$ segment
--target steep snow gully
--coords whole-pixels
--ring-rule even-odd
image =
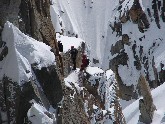
[[[94,64],[108,70],[108,64],[106,60],[108,60],[108,55],[110,51],[111,50],[107,48],[110,48],[111,44],[109,44],[109,40],[112,43],[117,40],[117,39],[114,34],[113,35],[110,27],[109,24],[114,21],[116,9],[118,5],[118,1],[110,0],[112,1],[106,0],[102,1],[82,0],[53,0],[53,4],[50,9],[53,24],[57,32],[63,33],[64,35],[71,36],[77,36],[87,42],[87,44],[90,48],[90,58],[93,62],[93,60],[97,60],[100,62]]]

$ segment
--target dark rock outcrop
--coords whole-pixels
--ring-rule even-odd
[[[90,124],[90,121],[86,114],[84,107],[84,102],[82,98],[80,93],[78,91],[74,85],[73,83],[72,86],[73,89],[69,88],[70,87],[65,87],[64,92],[64,97],[62,102],[61,111],[62,124]]]
[[[63,96],[61,83],[57,74],[55,65],[53,65],[49,67],[44,67],[40,70],[34,67],[34,66],[32,67],[38,81],[42,87],[43,90],[45,94],[51,105],[55,108],[56,108],[58,103],[61,101],[62,97]]]
[[[139,79],[139,89],[140,93],[143,97],[143,99],[140,99],[139,102],[139,107],[141,115],[139,117],[139,121],[144,123],[146,124],[150,124],[152,121],[154,112],[156,109],[155,104],[154,106],[153,101],[150,89],[148,84],[143,76],[141,75]]]
[[[32,99],[35,99],[36,101],[40,101],[39,100],[34,92],[32,85],[31,86],[30,82],[26,82],[21,88],[17,83],[18,82],[12,82],[9,78],[5,77],[4,77],[0,84],[0,93],[1,95],[0,102],[1,100],[0,105],[1,109],[0,110],[1,113],[4,117],[1,118],[2,123],[22,124],[24,123],[24,121],[25,117],[26,119],[27,113],[28,111],[31,106],[32,105],[28,102]],[[3,113],[5,114],[2,114]],[[7,118],[4,118],[5,117]]]
[[[43,68],[40,70],[34,69],[35,74],[36,72],[36,77],[40,83],[41,87],[41,88],[36,89],[35,87],[34,89],[34,82],[32,81],[24,83],[22,86],[19,86],[17,82],[14,82],[9,79],[10,78],[4,77],[1,83],[0,84],[0,93],[1,95],[0,102],[1,100],[0,105],[1,109],[0,112],[6,113],[6,115],[4,114],[7,118],[2,118],[0,119],[2,122],[6,122],[14,124],[21,124],[25,123],[24,121],[27,117],[27,113],[31,106],[32,105],[28,102],[33,99],[37,102],[41,102],[45,108],[49,109],[49,107],[48,103],[50,103],[55,108],[57,107],[57,103],[61,101],[62,97],[62,90],[61,85],[56,72],[54,66],[53,67]],[[36,91],[38,92],[36,95]],[[43,88],[43,92],[42,90]],[[46,98],[45,96],[46,94]]]

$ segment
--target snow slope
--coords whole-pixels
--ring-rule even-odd
[[[154,105],[155,105],[157,110],[154,113],[153,121],[152,124],[165,124],[165,98],[164,94],[165,90],[165,84],[162,84],[151,92],[153,97]],[[138,122],[140,113],[139,108],[139,100],[137,100],[131,104],[123,110],[124,115],[126,119],[127,124],[137,124]]]
[[[16,27],[11,23],[10,22],[6,22],[2,33],[2,41],[6,43],[6,45],[8,48],[8,53],[6,57],[1,61],[0,62],[0,77],[1,81],[4,75],[11,79],[12,81],[16,82],[20,85],[21,85],[25,82],[28,82],[30,77],[32,76],[31,64],[35,64],[38,69],[41,69],[42,67],[46,67],[55,63],[55,58],[54,54],[50,51],[51,48],[45,44],[41,42],[39,42],[28,36],[24,34]],[[2,50],[4,46],[0,49]]]
[[[104,69],[108,69],[108,61],[105,61],[105,59],[108,60],[109,49],[111,45],[110,42],[112,43],[115,42],[117,38],[116,39],[115,32],[112,36],[112,31],[109,25],[111,21],[112,22],[113,22],[115,18],[114,18],[116,10],[115,9],[118,5],[118,0],[100,0],[102,1],[95,0],[97,1],[89,0],[53,0],[53,4],[51,7],[51,13],[52,21],[56,30],[56,32],[60,32],[59,28],[60,29],[63,29],[64,33],[64,35],[70,36],[74,36],[77,34],[79,38],[83,39],[90,47],[90,59],[93,60],[93,58],[97,59],[101,62],[97,65],[104,68]]]

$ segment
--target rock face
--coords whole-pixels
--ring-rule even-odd
[[[139,117],[139,121],[144,123],[146,124],[150,124],[152,121],[154,112],[156,109],[155,104],[154,106],[153,101],[150,89],[148,84],[143,76],[140,76],[139,81],[139,85],[138,83],[140,91],[140,92],[143,97],[143,99],[140,99],[139,102],[139,107],[141,115]]]
[[[2,33],[2,37],[3,43],[1,46],[1,58],[0,62],[1,68],[0,76],[1,80],[0,85],[0,95],[1,93],[0,102],[0,119],[1,123],[5,123],[18,124],[28,123],[27,113],[31,106],[32,105],[28,102],[32,100],[42,104],[48,111],[51,105],[55,108],[57,107],[57,103],[61,102],[62,96],[62,90],[61,81],[60,81],[56,71],[56,65],[53,65],[55,60],[54,54],[50,51],[50,47],[31,38],[20,32],[20,30],[10,23],[6,22]],[[40,54],[40,56],[34,53],[38,53],[45,51],[45,55],[49,53],[50,58],[46,56],[46,58]],[[32,56],[35,57],[34,61],[30,61]],[[42,45],[44,46],[42,50]],[[35,60],[39,60],[38,62]],[[44,64],[44,66],[41,65]],[[26,47],[26,52],[25,50]]]
[[[41,0],[35,0],[29,1],[23,0],[22,2],[21,0],[19,15],[22,20],[20,21],[19,22],[19,29],[24,32],[31,35],[33,38],[39,41],[42,41],[48,45],[50,45],[55,44],[56,40],[55,39],[55,35],[52,23],[50,17],[50,12],[49,7],[50,5],[49,0],[39,1]]]
[[[105,101],[105,97],[106,97],[104,93],[102,92],[106,92],[104,88],[105,88],[103,85],[105,85],[106,80],[104,76],[104,73],[100,73],[97,75],[91,75],[90,73],[86,72],[83,82],[83,86],[86,88],[90,95],[91,94],[93,95],[96,102],[99,107],[100,108],[105,109],[105,105],[104,107]],[[103,86],[101,87],[99,86],[101,85]],[[101,92],[103,93],[100,93]]]
[[[59,79],[57,74],[55,65],[53,65],[49,67],[45,67],[40,70],[34,67],[32,67],[36,76],[37,80],[42,84],[39,85],[41,85],[44,92],[51,105],[55,108],[57,108],[57,104],[61,101],[62,97],[63,96],[61,83]]]
[[[15,0],[3,0],[1,1],[0,2],[0,19],[1,17],[0,22],[0,26],[3,27],[6,22],[6,21],[10,21],[11,22],[15,25],[18,26],[19,24],[19,17],[18,19],[19,8],[21,1],[22,0],[13,1]]]
[[[0,123],[7,123],[18,124],[29,123],[27,116],[28,109],[30,109],[31,104],[28,102],[33,99],[37,102],[42,103],[45,108],[49,109],[50,104],[55,108],[57,107],[57,103],[61,101],[63,95],[62,90],[61,80],[59,79],[61,71],[59,71],[58,65],[59,61],[59,57],[58,50],[56,43],[54,28],[53,28],[50,17],[49,5],[49,0],[43,1],[31,0],[33,1],[25,0],[19,1],[9,0],[5,1],[1,0],[0,3],[0,26],[1,30],[0,32],[1,50],[3,47],[3,51],[1,53],[1,61],[7,56],[7,52],[11,50],[4,46],[1,37],[1,32],[3,28],[4,22],[8,21],[12,22],[16,26],[23,32],[28,35],[51,46],[54,52],[57,57],[57,66],[53,65],[48,67],[42,68],[41,70],[36,68],[34,63],[31,65],[34,72],[34,76],[39,83],[39,87],[34,83],[35,81],[24,82],[24,85],[20,86],[16,84],[19,82],[13,82],[9,77],[4,77],[0,84],[1,99],[0,108]],[[28,71],[27,69],[27,73],[29,73]]]
[[[84,78],[82,86],[84,87],[84,90],[81,91],[81,94],[85,94],[86,95],[82,97],[84,102],[87,107],[87,111],[86,112],[88,116],[92,123],[106,123],[104,122],[113,123],[117,123],[126,124],[125,119],[123,115],[121,106],[119,102],[119,87],[117,81],[116,83],[115,75],[116,74],[112,73],[107,76],[106,77],[104,71],[101,70],[97,71],[96,70],[94,74],[92,74],[91,70],[95,70],[95,67],[88,67],[84,75],[83,80]],[[103,111],[105,112],[103,115]],[[108,109],[111,108],[111,110]],[[95,106],[97,107],[92,107]]]
[[[151,88],[155,88],[164,82],[164,76],[162,76],[164,72],[164,61],[163,57],[160,62],[157,58],[158,53],[154,53],[159,49],[161,51],[159,54],[163,53],[162,48],[158,45],[162,44],[163,46],[164,35],[158,36],[152,31],[155,30],[162,32],[164,25],[164,13],[162,14],[164,10],[164,3],[156,0],[154,0],[147,2],[139,0],[132,0],[130,1],[126,0],[120,1],[118,8],[117,8],[119,15],[119,17],[117,13],[116,20],[109,25],[117,35],[119,40],[112,44],[110,51],[111,53],[111,58],[109,62],[109,67],[115,72],[118,83],[119,81],[119,86],[121,93],[121,98],[127,100],[131,98],[136,99],[139,97],[139,93],[138,89],[135,85],[137,86],[140,72],[144,72],[144,76],[148,82]],[[127,72],[131,72],[129,77],[135,77],[132,79],[124,79],[121,71],[124,69],[128,69]],[[132,27],[135,30],[131,30]],[[116,29],[122,29],[121,31]],[[128,85],[129,83],[130,81],[130,85]],[[153,37],[150,36],[153,35]]]
[[[49,102],[45,96],[44,98],[44,94],[43,91],[40,91],[40,97],[37,95],[36,95],[34,87],[32,86],[32,82],[26,82],[22,87],[18,86],[17,82],[13,82],[9,79],[6,77],[4,77],[1,83],[1,105],[1,109],[0,113],[1,113],[0,119],[2,124],[5,123],[19,124],[30,123],[28,119],[27,118],[27,113],[31,106],[32,105],[28,102],[33,99],[37,102],[41,102],[46,107],[44,108],[49,108],[50,106]],[[56,98],[56,101],[58,101],[58,98]],[[60,96],[59,97],[60,99]],[[50,102],[51,104],[51,101]],[[49,103],[46,103],[47,102]]]
[[[79,124],[82,123],[86,124],[90,124],[90,120],[88,118],[86,113],[85,112],[84,106],[84,102],[81,96],[81,95],[73,84],[73,89],[72,89],[68,87],[67,86],[64,90],[64,97],[62,102],[61,113],[60,113],[62,117],[61,116],[62,120],[62,124],[71,124],[75,123]]]
[[[139,25],[138,26],[140,32],[145,32],[142,30],[149,28],[149,24],[150,25],[146,15],[142,9],[141,4],[140,6],[139,0],[134,0],[134,2],[130,10],[129,9],[129,14],[130,18],[134,24],[135,23]]]

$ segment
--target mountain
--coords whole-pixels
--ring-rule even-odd
[[[58,124],[127,124],[138,123],[155,124],[164,123],[164,102],[163,98],[165,75],[164,67],[165,61],[164,56],[164,42],[165,2],[162,0],[106,0],[99,1],[93,0],[9,0],[4,0],[0,2],[0,97],[0,124]],[[73,70],[73,61],[71,58],[71,45],[78,49],[76,61],[76,70]],[[82,55],[86,55],[90,61],[88,66],[82,72]],[[61,52],[58,43],[60,42],[63,46],[63,51]]]
[[[133,99],[138,99],[142,95],[142,91],[140,91],[139,83],[140,75],[144,75],[149,84],[150,88],[155,88],[164,82],[164,73],[163,69],[164,65],[164,50],[163,48],[164,44],[163,39],[164,41],[164,2],[157,0],[147,1],[137,0],[103,1],[93,1],[85,0],[80,2],[75,0],[69,1],[62,1],[56,0],[52,2],[51,11],[52,18],[53,24],[56,29],[59,30],[55,31],[68,36],[77,36],[85,40],[90,50],[90,55],[91,65],[95,66],[99,66],[105,70],[110,68],[115,72],[117,81],[119,82],[120,96],[123,100],[130,101]],[[55,16],[57,21],[53,21]]]

